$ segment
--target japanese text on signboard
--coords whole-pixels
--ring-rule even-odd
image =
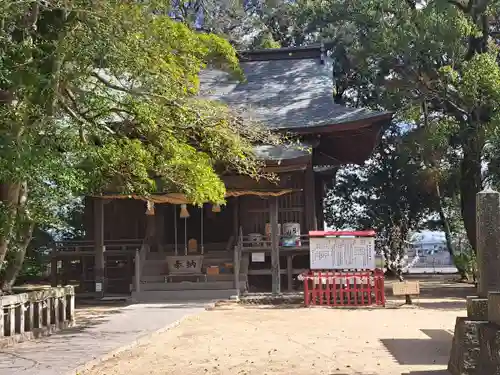
[[[310,263],[311,269],[375,269],[375,253],[374,238],[368,237],[358,238],[326,237],[314,238],[310,238]]]

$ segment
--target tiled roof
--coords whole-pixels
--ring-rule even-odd
[[[278,59],[270,57],[270,60],[242,60],[241,65],[247,82],[238,82],[227,73],[216,70],[206,70],[200,75],[201,87],[201,95],[207,98],[224,101],[231,107],[241,112],[245,117],[261,122],[272,129],[294,129],[346,123],[377,117],[385,114],[364,109],[350,108],[335,104],[333,98],[332,65],[327,57],[322,64],[320,58],[290,58]]]
[[[289,160],[304,157],[311,154],[311,146],[305,143],[297,143],[299,144],[285,145],[274,146],[272,145],[259,145],[254,147],[254,149],[257,159],[271,161],[280,162],[284,160]]]

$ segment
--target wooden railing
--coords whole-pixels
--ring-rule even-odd
[[[44,290],[0,297],[0,348],[4,347],[13,343],[28,340],[49,334],[55,331],[72,326],[75,322],[75,309],[74,290],[72,286],[67,286]]]
[[[95,245],[94,241],[61,241],[54,244],[53,250],[57,253],[61,255],[65,253],[78,253],[82,254],[89,253],[94,253]],[[141,247],[143,243],[143,239],[128,239],[124,240],[108,240],[103,243],[107,251],[124,252],[134,252]]]

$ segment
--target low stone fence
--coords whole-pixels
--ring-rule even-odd
[[[20,294],[4,296],[0,297],[0,348],[4,347],[17,342],[28,340],[53,333],[58,330],[72,326],[75,321],[75,299],[74,288],[71,286],[67,286]]]

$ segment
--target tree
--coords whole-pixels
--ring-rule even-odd
[[[235,52],[228,42],[216,35],[195,32],[182,23],[176,22],[168,14],[170,1],[141,2],[119,1],[91,2],[84,0],[47,1],[23,0],[18,1],[0,0],[0,203],[0,268],[4,268],[4,290],[9,290],[22,264],[36,224],[56,224],[60,209],[76,195],[97,194],[103,191],[144,194],[159,191],[183,192],[196,203],[207,201],[220,202],[224,200],[225,189],[219,175],[228,170],[256,177],[265,176],[251,149],[254,142],[278,143],[280,139],[258,125],[244,122],[240,116],[221,104],[198,98],[198,72],[209,64],[241,75]],[[3,263],[8,252],[16,253],[7,266]]]
[[[440,120],[438,124],[444,124],[448,142],[459,157],[461,211],[468,238],[474,250],[476,241],[475,207],[477,194],[483,187],[482,163],[488,155],[484,152],[492,133],[498,132],[500,93],[500,71],[497,60],[498,50],[496,45],[499,29],[499,0],[447,0],[424,2],[417,1],[387,0],[364,1],[360,0],[328,0],[320,2],[302,2],[297,11],[307,15],[308,29],[318,32],[316,39],[333,40],[333,74],[335,78],[335,100],[340,103],[395,111],[397,120],[410,121],[404,114],[417,111],[421,123],[424,117]]]
[[[182,22],[190,28],[210,32],[225,38],[236,48],[246,48],[251,42],[256,32],[259,28],[259,24],[258,10],[263,7],[263,1],[259,0],[194,0],[190,1],[173,1],[172,7],[169,12],[170,16],[177,20]]]
[[[424,180],[420,178],[422,168],[420,162],[409,154],[403,142],[404,136],[402,129],[398,126],[393,126],[383,137],[370,160],[362,167],[353,165],[338,172],[333,189],[328,193],[326,200],[326,222],[330,225],[340,229],[353,228],[361,230],[374,229],[377,234],[380,250],[384,251],[388,266],[395,273],[400,274],[406,242],[411,231],[425,226],[427,216],[434,211],[433,201],[433,191],[428,189]]]

